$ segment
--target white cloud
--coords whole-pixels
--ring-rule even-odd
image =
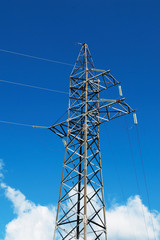
[[[3,183],[2,182],[1,186],[5,191],[5,196],[12,202],[14,211],[14,213],[18,216],[6,225],[6,232],[5,239],[3,240],[26,240],[30,239],[35,240],[51,240],[53,236],[54,223],[55,219],[55,208],[53,207],[48,207],[39,205],[35,205],[32,201],[26,200],[26,198],[20,191],[10,187]]]
[[[125,205],[118,206],[118,205],[113,206],[112,208],[107,211],[108,227],[108,234],[112,240],[134,240],[136,239],[141,240],[145,240],[149,239],[150,240],[155,239],[155,235],[157,240],[158,239],[160,238],[160,213],[156,212],[149,212],[148,207],[144,206],[139,196],[133,196],[135,197],[130,197]],[[153,228],[154,224],[154,228],[155,232],[154,234]],[[153,224],[152,223],[153,220]]]
[[[29,240],[27,239],[36,240],[52,240],[53,238],[54,225],[56,213],[56,209],[53,205],[52,207],[37,205],[31,201],[26,199],[23,193],[1,182],[0,186],[4,191],[5,195],[11,202],[13,206],[13,212],[15,213],[16,217],[6,225],[6,229],[5,236],[4,240]],[[154,224],[155,230],[156,239],[160,239],[160,213],[155,211],[151,213],[148,209],[142,202],[139,196],[135,196],[129,198],[127,202],[123,205],[114,204],[106,213],[107,217],[108,239],[117,240],[155,240],[152,226],[151,215]],[[3,161],[0,161],[0,170],[4,169],[3,168]],[[95,198],[95,207],[98,207]],[[89,210],[87,214],[91,214],[91,210]],[[143,212],[145,216],[145,224],[144,221]],[[146,227],[148,232],[148,238],[146,232]]]

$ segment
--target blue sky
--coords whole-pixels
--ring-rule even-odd
[[[96,67],[102,69],[111,69],[111,72],[116,79],[122,82],[122,89],[128,104],[137,110],[142,151],[152,209],[160,211],[159,174],[160,165],[159,140],[159,119],[160,115],[159,104],[159,92],[160,84],[159,80],[160,36],[160,2],[155,0],[131,0],[67,1],[11,1],[7,0],[0,3],[0,49],[4,49],[74,64],[80,48],[75,42],[87,42]],[[0,123],[0,157],[4,162],[5,166],[3,172],[7,185],[20,190],[29,199],[36,204],[45,205],[57,205],[64,151],[62,141],[49,131],[10,125]],[[130,197],[138,194],[131,158],[127,135],[125,128],[125,119],[118,119],[101,127],[101,145],[106,204],[109,208],[114,201],[123,204]],[[0,95],[1,103],[0,120],[40,125],[51,125],[68,108],[68,96],[64,94],[53,93],[4,83],[0,83]],[[0,79],[65,91],[69,89],[69,76],[73,67],[28,58],[0,52]],[[147,206],[147,200],[135,129],[133,125],[132,116],[128,116],[127,120],[141,189],[143,203]],[[0,192],[0,203],[1,209],[0,224],[3,234],[0,238],[4,238],[5,225],[14,218],[13,207],[5,196],[3,188]],[[114,162],[115,162],[121,180],[119,184],[115,169]],[[122,187],[125,197],[120,193]]]

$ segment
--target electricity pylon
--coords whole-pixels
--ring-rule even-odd
[[[89,50],[87,44],[83,43],[82,47],[70,77],[69,99],[68,118],[62,122],[52,125],[49,129],[62,138],[65,145],[65,153],[59,197],[56,219],[56,224],[53,239],[68,240],[72,239],[85,240],[107,240],[107,233],[104,196],[100,147],[99,134],[99,128],[100,124],[107,122],[121,116],[134,112],[124,100],[124,98],[118,99],[101,99],[100,96],[107,96],[107,90],[112,87],[118,85],[120,94],[122,97],[122,93],[120,83],[110,74],[110,70],[103,70],[95,69],[93,61]]]

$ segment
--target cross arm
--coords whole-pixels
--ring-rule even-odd
[[[48,129],[50,130],[60,137],[63,138],[67,136],[67,132],[68,122],[67,120],[60,123],[56,124],[55,124],[49,127]]]
[[[134,110],[125,102],[125,98],[123,98],[121,99],[114,100],[108,99],[101,99],[99,104],[99,108],[89,109],[91,110],[87,113],[95,119],[100,123],[99,124],[103,123],[104,122],[112,120],[121,116],[135,112],[135,110]]]

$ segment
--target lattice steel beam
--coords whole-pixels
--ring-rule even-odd
[[[49,129],[62,138],[65,144],[65,152],[60,191],[57,211],[55,232],[54,233],[54,239],[68,240],[72,239],[97,240],[107,239],[107,233],[103,184],[101,158],[99,135],[99,126],[100,124],[135,111],[126,103],[124,98],[118,99],[107,99],[103,97],[107,95],[107,90],[121,84],[110,74],[110,70],[103,70],[95,69],[93,61],[90,53],[87,44],[83,44],[76,62],[70,77],[69,99],[68,118],[65,120],[56,124],[52,125]],[[102,94],[103,98],[99,98]]]

